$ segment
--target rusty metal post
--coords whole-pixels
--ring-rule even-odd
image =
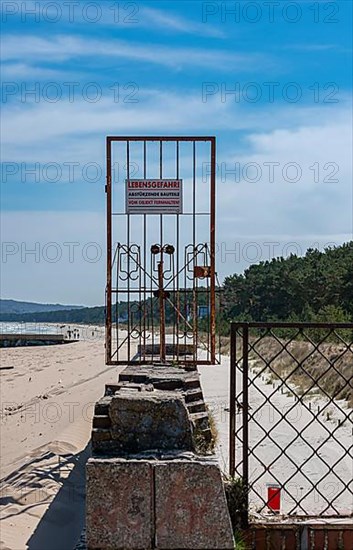
[[[166,358],[166,354],[165,331],[165,299],[164,294],[163,271],[163,260],[162,258],[158,265],[158,272],[159,294],[159,298],[160,320],[160,361],[164,364]]]
[[[236,459],[235,455],[236,451],[235,447],[236,441],[236,341],[237,329],[233,322],[231,325],[231,338],[230,361],[230,394],[229,410],[230,414],[229,427],[229,474],[231,478],[235,476]]]
[[[112,181],[111,145],[111,139],[107,136],[106,145],[106,154],[107,158],[106,171],[106,185],[105,189],[106,193],[106,215],[107,237],[107,262],[106,267],[107,275],[106,298],[106,335],[105,344],[106,364],[111,364],[112,336],[112,203],[112,191],[111,187]]]
[[[211,261],[210,294],[210,305],[211,311],[210,320],[211,342],[211,361],[214,365],[216,362],[216,295],[215,288],[216,282],[215,259],[215,226],[216,222],[215,215],[216,208],[215,199],[216,173],[215,171],[216,165],[216,137],[211,137],[211,179],[210,216],[210,257]]]
[[[243,405],[242,409],[243,415],[243,473],[243,487],[245,503],[243,517],[243,527],[247,529],[249,521],[249,441],[249,402],[248,387],[249,363],[248,359],[249,345],[249,326],[244,323],[242,336],[243,338],[242,369],[242,387]]]

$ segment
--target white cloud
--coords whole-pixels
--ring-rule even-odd
[[[228,274],[241,271],[252,263],[291,253],[304,254],[308,247],[320,247],[341,243],[352,239],[352,211],[351,137],[350,114],[347,110],[345,116],[326,118],[323,124],[301,126],[295,130],[283,129],[251,134],[248,139],[248,151],[240,154],[228,145],[222,147],[218,157],[219,169],[217,191],[217,270],[221,280]],[[3,291],[5,296],[42,301],[54,301],[90,304],[103,303],[103,290],[105,282],[104,259],[105,242],[104,233],[104,214],[84,212],[5,212],[3,216],[3,242],[15,244],[15,252],[3,261]],[[226,182],[222,182],[221,165],[223,161],[230,170],[236,161],[242,166],[247,163],[257,163],[263,170],[261,180],[254,184],[244,180],[234,184],[229,176]],[[314,182],[314,172],[310,168],[316,161],[321,168],[328,162],[335,162],[339,165],[338,183]],[[303,170],[302,179],[294,184],[283,180],[282,169],[289,162],[296,162]],[[97,262],[87,262],[87,254],[94,253],[96,249],[84,247],[90,242],[98,243],[103,255]],[[274,182],[269,184],[264,162],[279,162]],[[47,261],[55,252],[55,246],[48,247],[48,243],[57,243],[63,255],[57,262]],[[69,261],[69,246],[63,243],[77,243],[74,262]],[[39,262],[34,254],[26,254],[26,250],[34,250],[37,246]]]
[[[197,34],[210,37],[221,38],[225,36],[223,31],[216,27],[206,24],[193,21],[168,12],[148,7],[143,7],[141,11],[142,19],[143,23],[146,24],[146,20],[157,28],[165,29],[188,34]]]
[[[59,79],[67,79],[70,71],[59,70],[52,68],[36,66],[35,63],[25,63],[17,62],[3,63],[1,66],[1,72],[3,84],[3,90],[6,89],[6,79],[8,83],[11,79],[15,79],[15,83],[22,83],[29,80],[30,81],[42,79],[50,79],[55,82]],[[75,81],[81,76],[75,71]]]
[[[312,107],[296,105],[279,109],[276,105],[255,111],[245,108],[243,104],[223,103],[216,97],[206,103],[201,102],[201,90],[199,95],[162,93],[157,90],[149,90],[139,104],[115,104],[107,98],[94,105],[81,100],[72,104],[61,102],[57,104],[42,103],[33,105],[7,105],[2,118],[4,142],[3,157],[5,161],[50,162],[72,161],[83,162],[94,161],[104,163],[105,135],[110,134],[208,133],[217,134],[224,130],[223,138],[218,141],[218,211],[217,240],[219,248],[218,271],[221,277],[247,267],[257,246],[263,257],[254,256],[253,261],[268,259],[271,242],[274,256],[295,251],[302,252],[309,246],[323,246],[329,243],[339,244],[352,237],[352,161],[351,109],[346,98],[332,107],[316,105]],[[94,240],[97,223],[72,212],[53,217],[45,214],[9,214],[11,221],[7,239],[26,239],[32,242],[36,239],[75,241],[76,230],[80,242]],[[78,283],[84,275],[86,264],[74,266],[58,264],[58,272],[50,265],[45,264],[44,276],[37,265],[33,265],[28,273],[31,281],[44,280],[43,285],[33,286],[34,293],[30,299],[51,301],[49,283],[51,276],[58,282],[62,274],[66,295],[55,296],[56,301],[95,303],[103,301],[83,285],[76,300],[71,294],[70,280],[76,293]],[[242,181],[235,184],[229,174],[226,183],[222,182],[222,161],[229,171],[237,161],[242,168],[247,163],[257,163],[262,172],[258,182]],[[24,272],[8,264],[7,289],[7,296],[14,295],[15,288],[23,288]],[[283,168],[290,163],[296,163],[303,172],[298,182],[284,181]],[[89,266],[92,273],[91,286],[99,293],[104,284],[104,267]],[[324,168],[329,163],[338,164],[339,172],[334,176],[339,182],[324,182],[322,178],[332,176],[332,167]],[[269,167],[264,163],[276,163],[274,183],[268,183]],[[230,252],[237,242],[241,248],[241,261]],[[313,168],[316,162],[319,169],[319,182],[315,182]],[[238,130],[247,130],[246,136],[241,139]],[[105,230],[102,222],[98,234]],[[255,248],[249,249],[249,243],[255,243]],[[45,236],[39,236],[45,226]],[[46,288],[47,294],[38,295]],[[236,145],[230,145],[236,137]]]
[[[304,252],[307,246],[315,246],[315,244],[340,243],[353,238],[352,139],[350,117],[349,109],[336,118],[332,113],[331,122],[327,119],[322,124],[312,125],[303,125],[296,129],[280,129],[264,133],[254,133],[248,137],[249,150],[239,155],[236,151],[228,150],[228,154],[219,158],[220,168],[223,160],[223,177],[225,173],[225,165],[229,171],[237,161],[242,169],[249,163],[255,165],[248,173],[243,171],[243,177],[239,183],[235,183],[233,175],[229,173],[224,182],[218,184],[218,208],[222,215],[218,235],[225,248],[231,250],[235,242],[252,242],[262,250],[266,247],[265,243],[278,243],[282,248],[277,248],[277,255],[281,254],[287,243],[297,243],[298,247]],[[222,268],[225,272],[230,273],[235,270],[230,254]],[[270,170],[268,163],[272,163],[274,178],[269,182]],[[256,183],[249,181],[257,175],[260,177]],[[293,181],[298,172],[301,176],[297,182]],[[234,217],[234,212],[239,212],[241,217]]]
[[[124,132],[150,132],[163,131],[170,133],[192,128],[200,130],[207,130],[211,127],[229,126],[229,120],[226,116],[231,106],[217,101],[205,103],[201,102],[201,96],[187,96],[143,91],[144,100],[138,103],[115,103],[110,99],[103,99],[95,104],[89,103],[81,98],[73,103],[62,101],[54,104],[46,102],[35,103],[31,106],[14,104],[9,105],[3,114],[2,123],[4,140],[3,159],[14,160],[8,146],[18,159],[16,148],[59,138],[100,133],[101,139],[110,134],[120,134]]]
[[[303,43],[301,44],[296,44],[288,45],[285,49],[293,51],[302,52],[311,52],[314,54],[318,54],[326,52],[334,53],[339,54],[352,54],[352,48],[347,47],[339,44],[312,43]]]
[[[69,35],[54,35],[49,39],[31,35],[20,36],[8,34],[2,37],[2,55],[3,61],[35,61],[38,65],[41,61],[62,62],[75,58],[93,57],[97,58],[101,57],[123,59],[133,61],[147,62],[153,64],[168,66],[177,69],[187,66],[204,67],[222,70],[235,70],[252,71],[258,68],[265,68],[273,65],[273,61],[267,56],[261,53],[238,54],[225,50],[188,48],[182,47],[168,47],[164,45],[144,44],[121,40],[100,40]]]
[[[310,51],[317,52],[331,50],[335,50],[342,51],[342,48],[337,44],[331,44],[325,43],[327,44],[313,43],[304,43],[300,44],[296,44],[288,45],[286,49],[301,51]]]
[[[202,102],[201,87],[199,92],[188,93],[181,90],[176,93],[168,93],[157,90],[140,89],[137,94],[138,103],[113,102],[113,91],[110,98],[104,97],[96,103],[89,103],[80,96],[72,103],[63,100],[53,104],[43,100],[34,104],[9,103],[3,111],[2,119],[3,145],[3,161],[20,161],[23,155],[28,155],[27,146],[41,143],[44,151],[49,147],[53,148],[56,139],[55,149],[69,149],[63,141],[77,137],[86,141],[90,139],[96,148],[97,139],[103,142],[104,135],[128,133],[146,133],[151,134],[161,132],[166,134],[192,132],[215,133],[224,130],[235,132],[247,130],[254,134],[248,143],[244,143],[245,150],[257,143],[261,144],[261,148],[270,147],[271,143],[267,133],[278,128],[295,128],[306,127],[309,119],[313,127],[338,125],[347,119],[348,108],[345,101],[339,106],[323,108],[319,106],[309,107],[299,105],[279,108],[275,105],[252,109],[245,105],[230,102],[222,103],[219,96],[212,97],[206,102]],[[72,143],[76,151],[81,149],[81,143]],[[281,134],[276,142],[281,143]],[[262,136],[261,132],[268,132]]]

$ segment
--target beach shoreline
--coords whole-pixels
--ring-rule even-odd
[[[48,548],[60,550],[73,547],[84,524],[84,466],[88,456],[94,404],[104,393],[105,384],[115,382],[119,371],[116,367],[106,367],[104,357],[104,341],[102,337],[91,340],[80,340],[71,345],[58,345],[31,347],[5,348],[0,350],[1,365],[11,365],[13,369],[0,371],[1,427],[0,455],[1,503],[1,524],[0,549],[21,550],[27,548]]]

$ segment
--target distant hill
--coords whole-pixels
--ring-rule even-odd
[[[47,304],[28,302],[19,301],[8,299],[0,299],[0,314],[17,314],[36,313],[52,311],[72,310],[83,309],[85,306],[66,305],[58,304]]]
[[[89,308],[76,306],[75,309],[64,309],[71,306],[63,306],[62,305],[63,309],[42,311],[35,311],[23,313],[5,313],[0,310],[0,321],[11,322],[32,322],[36,323],[40,322],[47,323],[64,323],[68,324],[72,323],[95,324],[104,324],[105,320],[105,310],[104,306],[93,307]]]

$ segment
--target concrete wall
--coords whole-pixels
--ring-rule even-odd
[[[87,463],[87,550],[234,550],[233,535],[220,468],[212,452],[212,438],[198,374],[175,366],[152,366],[126,369],[120,374],[118,384],[106,386],[105,395],[96,405],[92,434],[93,457]]]

